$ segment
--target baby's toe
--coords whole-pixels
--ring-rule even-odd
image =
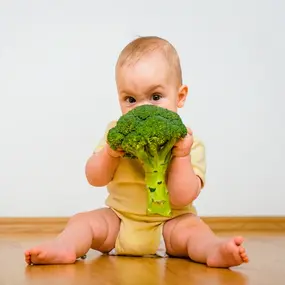
[[[31,256],[29,252],[25,252],[25,260],[27,264],[31,264]]]
[[[239,253],[241,258],[244,262],[248,262],[248,257],[246,252],[244,248],[242,246],[239,250]]]
[[[249,260],[247,254],[243,253],[245,254],[241,255],[241,257],[244,262],[248,262]]]
[[[239,246],[238,249],[239,254],[241,255],[245,253],[246,253],[245,250],[245,248],[241,246]]]
[[[235,236],[234,241],[237,246],[239,246],[244,242],[244,238],[240,236],[236,237]]]

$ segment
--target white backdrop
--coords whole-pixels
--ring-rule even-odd
[[[190,94],[186,106],[180,113],[183,119],[204,142],[206,146],[208,163],[207,184],[196,204],[200,214],[204,216],[285,215],[285,181],[283,177],[285,157],[284,68],[285,64],[284,15],[285,2],[269,0],[231,1],[226,0],[206,1],[145,1],[145,4],[130,0],[124,1],[24,1],[0,0],[0,134],[0,216],[68,216],[77,212],[102,207],[107,193],[105,188],[94,188],[88,185],[84,175],[85,163],[104,131],[107,123],[120,115],[116,95],[114,76],[114,65],[121,48],[137,36],[156,35],[167,38],[175,45],[181,57],[185,83],[189,85]]]

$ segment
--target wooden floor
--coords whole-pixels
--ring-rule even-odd
[[[108,284],[125,285],[172,285],[176,284],[207,285],[285,285],[285,234],[281,235],[255,234],[245,234],[246,240],[245,244],[251,260],[250,263],[231,269],[214,269],[185,260],[165,258],[140,258],[120,257],[102,256],[93,250],[88,253],[87,259],[79,261],[75,264],[71,265],[51,266],[25,266],[23,255],[23,251],[27,248],[51,237],[51,235],[40,236],[24,235],[16,235],[12,236],[4,235],[0,235],[0,285],[41,285],[45,284],[52,285],[71,285],[75,284],[90,285]]]

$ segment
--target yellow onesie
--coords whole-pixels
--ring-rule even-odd
[[[122,158],[111,182],[106,186],[109,194],[106,200],[106,205],[112,209],[118,216],[121,220],[120,230],[115,245],[115,251],[117,255],[131,255],[136,256],[153,255],[157,253],[161,238],[163,224],[168,220],[185,213],[192,213],[196,214],[196,208],[191,204],[182,208],[172,208],[172,213],[171,217],[165,217],[158,215],[149,216],[146,212],[147,208],[147,192],[145,187],[144,174],[144,170],[137,159]],[[206,169],[204,145],[198,139],[194,138],[191,154],[191,160],[194,171],[201,179],[203,188],[205,182],[205,175]],[[104,136],[94,151],[99,152],[106,143],[108,130],[116,125],[116,120],[109,123]]]

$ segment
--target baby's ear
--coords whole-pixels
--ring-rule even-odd
[[[188,87],[186,85],[182,85],[179,89],[177,101],[177,106],[178,108],[182,108],[184,106],[186,99],[186,98],[188,94]]]

